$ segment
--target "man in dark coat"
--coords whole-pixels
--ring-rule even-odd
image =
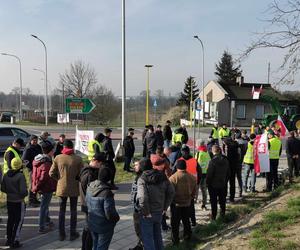
[[[144,142],[146,146],[147,150],[146,151],[146,157],[149,158],[151,154],[155,154],[157,146],[157,139],[155,135],[153,126],[152,125],[148,125],[148,131],[145,137]]]
[[[55,148],[54,157],[55,157],[60,154],[61,154],[61,152],[63,149],[63,145],[65,138],[65,134],[60,134],[58,142],[56,144]]]
[[[187,130],[185,124],[182,124],[181,127],[183,130],[183,144],[186,144],[188,142],[189,138]]]
[[[134,134],[134,130],[133,128],[129,128],[128,130],[128,134],[125,138],[123,144],[124,149],[125,153],[124,158],[125,156],[124,163],[124,171],[131,172],[133,171],[130,168],[130,164],[134,155],[135,149],[134,141],[133,138]]]
[[[163,133],[161,129],[161,125],[157,125],[157,130],[156,128],[155,134],[157,141],[157,146],[163,147],[164,143]]]
[[[145,138],[148,132],[148,125],[145,125],[144,132],[143,130],[142,137],[143,152],[143,157],[146,157],[147,153],[147,146],[145,140]]]
[[[286,145],[286,151],[288,164],[289,170],[289,181],[292,182],[293,180],[294,174],[297,178],[299,176],[300,154],[300,142],[299,140],[295,138],[295,133],[293,130],[291,133],[290,131],[290,136],[288,137]]]
[[[170,147],[172,139],[173,134],[172,136],[171,122],[172,121],[168,120],[167,119],[166,124],[163,129],[163,135],[164,143],[164,147]]]
[[[29,185],[28,190],[29,196],[28,198],[29,202],[29,206],[35,207],[39,206],[40,203],[37,198],[37,194],[32,192],[31,188],[32,184],[32,174],[33,166],[32,164],[34,159],[37,155],[42,154],[42,149],[40,145],[38,143],[38,137],[35,135],[31,135],[30,140],[25,149],[22,156],[22,160],[26,162],[26,166],[28,170],[29,174]]]

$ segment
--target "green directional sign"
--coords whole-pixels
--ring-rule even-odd
[[[91,99],[87,98],[66,98],[66,113],[70,113],[85,114],[90,113],[96,106],[92,101]]]

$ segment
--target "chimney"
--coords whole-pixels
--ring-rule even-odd
[[[244,82],[244,78],[241,74],[240,76],[237,76],[236,80],[236,84],[237,82],[240,87]]]

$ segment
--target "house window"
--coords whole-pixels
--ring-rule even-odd
[[[236,118],[239,119],[245,119],[246,117],[246,105],[244,104],[240,104],[236,105]]]
[[[213,96],[213,91],[212,90],[207,94],[206,99],[207,102],[212,102],[212,96],[213,98],[212,94]]]
[[[257,105],[256,107],[255,118],[258,119],[263,119],[264,113],[264,105]]]

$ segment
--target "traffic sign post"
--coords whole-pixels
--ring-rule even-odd
[[[155,98],[153,105],[155,112],[155,117],[154,118],[156,126],[157,125],[157,121],[156,116],[157,118],[156,114],[157,110],[157,101]]]
[[[66,113],[83,114],[87,114],[91,112],[96,106],[91,99],[87,98],[66,98]]]

